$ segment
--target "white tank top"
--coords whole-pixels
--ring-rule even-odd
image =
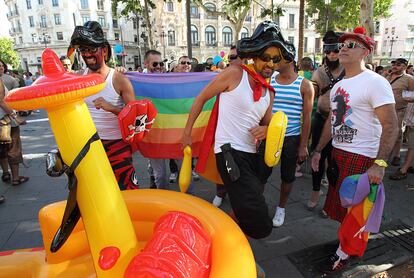
[[[268,90],[266,90],[265,96],[261,97],[259,101],[254,102],[253,96],[253,92],[250,86],[247,72],[243,70],[242,78],[238,86],[232,91],[220,94],[219,103],[219,110],[218,121],[215,136],[215,141],[214,150],[216,154],[221,152],[220,146],[230,142],[232,148],[241,151],[251,153],[256,153],[256,148],[255,139],[249,131],[250,128],[258,126],[269,107],[270,101],[270,96]]]
[[[102,96],[107,102],[108,102],[117,107],[121,108],[125,105],[120,95],[118,94],[113,86],[113,82],[112,81],[115,70],[111,68],[108,75],[106,79],[106,87],[97,94],[85,98],[85,102],[87,105],[97,130],[99,135],[101,139],[106,140],[114,140],[122,138],[118,121],[118,116],[110,112],[106,111],[102,109],[96,109],[92,101]],[[84,74],[85,75],[89,72],[86,70]]]

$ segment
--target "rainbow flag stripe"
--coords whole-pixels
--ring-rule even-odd
[[[190,110],[195,98],[202,90],[214,77],[216,73],[179,73],[157,74],[145,74],[133,72],[126,74],[133,86],[136,99],[150,99],[154,104],[157,109],[158,113],[153,126],[144,140],[135,146],[133,146],[135,150],[139,150],[144,157],[153,158],[182,158],[182,154],[181,138]],[[216,98],[212,98],[205,104],[201,113],[194,125],[192,133],[192,140],[193,156],[198,156],[204,133]]]

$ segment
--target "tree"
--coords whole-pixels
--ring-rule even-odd
[[[153,40],[152,27],[150,15],[150,10],[157,8],[152,0],[144,0],[144,6],[142,6],[140,0],[112,0],[112,13],[115,17],[119,17],[118,10],[118,6],[120,3],[123,4],[123,8],[120,13],[120,17],[121,16],[127,19],[135,18],[138,24],[139,20],[138,19],[139,16],[143,16],[148,33],[149,43],[149,49],[153,49],[154,45]],[[137,32],[139,27],[137,26]],[[139,35],[138,38],[139,40]]]
[[[373,18],[374,6],[374,0],[360,0],[360,25],[365,28],[366,32],[366,35],[373,37],[374,35],[374,23],[372,19]],[[372,55],[370,55],[366,58],[368,58],[368,62],[371,63],[372,61]]]
[[[223,6],[224,9],[221,11],[213,11],[206,7],[202,0],[194,0],[194,3],[204,9],[207,14],[214,16],[221,16],[228,20],[232,25],[234,27],[235,31],[233,35],[233,41],[236,42],[239,38],[242,27],[247,15],[249,12],[252,5],[253,0],[227,0]]]
[[[327,30],[341,30],[352,29],[360,24],[360,0],[329,0],[331,1],[321,0],[307,0],[307,14],[318,14],[318,18],[313,21],[317,30],[321,35],[325,34]],[[389,10],[393,0],[376,0],[374,3],[373,21],[381,17],[389,17],[390,15]],[[325,5],[325,1],[329,3]]]
[[[13,66],[14,70],[18,68],[20,64],[20,59],[16,51],[13,50],[13,42],[11,39],[5,38],[0,38],[0,59],[5,63]]]

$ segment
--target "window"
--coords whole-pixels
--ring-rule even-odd
[[[27,9],[30,10],[28,9],[32,9],[31,0],[26,0]]]
[[[168,1],[170,2],[167,2],[167,11],[169,12],[173,12],[174,10],[173,2],[172,1]]]
[[[199,14],[198,7],[196,5],[192,4],[190,6],[190,14],[191,18],[199,18]]]
[[[60,14],[54,14],[54,17],[55,25],[61,25],[61,19]]]
[[[105,28],[106,24],[105,16],[99,16],[98,19],[99,24],[104,28]]]
[[[115,40],[120,40],[120,36],[119,33],[114,33]]]
[[[52,6],[54,7],[58,7],[59,5],[59,4],[58,0],[52,0]]]
[[[294,37],[292,36],[288,36],[288,41],[292,43],[293,45],[294,43]]]
[[[233,33],[231,28],[226,26],[226,27],[223,28],[222,35],[223,42],[224,46],[231,46],[233,41]]]
[[[304,51],[305,53],[308,52],[308,38],[306,37],[304,37]]]
[[[90,21],[90,16],[88,15],[81,15],[83,24],[84,24],[89,21]]]
[[[104,10],[104,0],[97,0],[97,9],[100,10]]]
[[[20,35],[19,39],[19,43],[22,44],[23,44],[23,39]]]
[[[395,32],[395,27],[394,28],[393,26],[391,31],[393,35]]]
[[[374,32],[378,34],[379,32],[380,34],[380,22],[378,21],[376,21],[375,24],[374,30],[375,28]]]
[[[214,27],[212,26],[207,26],[205,29],[205,35],[206,45],[209,46],[215,46],[216,44],[216,32]]]
[[[212,3],[207,3],[204,5],[207,10],[214,12],[216,11],[216,6]],[[213,15],[209,13],[206,12],[206,18],[209,19],[217,19],[218,17],[217,15]]]
[[[33,16],[29,16],[29,25],[30,27],[34,27],[35,26],[34,21],[34,17]]]
[[[199,45],[198,30],[196,26],[192,25],[191,26],[191,41],[192,45],[196,46],[200,46]]]
[[[176,31],[170,30],[168,32],[168,45],[171,46],[175,46],[175,32]]]
[[[134,35],[134,42],[137,43],[138,43],[138,36],[136,35]]]
[[[321,39],[319,38],[315,38],[315,51],[316,53],[320,53],[321,51]]]
[[[79,1],[81,2],[81,8],[84,9],[88,9],[89,8],[88,1],[89,0],[83,0]]]
[[[289,27],[287,27],[292,29],[295,28],[295,15],[293,14],[289,14]]]
[[[47,22],[46,15],[42,15],[40,19],[40,27],[45,28],[47,27]]]
[[[35,43],[36,41],[36,37],[38,36],[34,33],[31,34],[32,40],[32,42]]]
[[[113,28],[119,28],[117,19],[113,19]]]
[[[275,22],[279,27],[280,25],[280,16],[276,16],[275,18]]]
[[[136,31],[137,27],[137,22],[136,18],[134,18],[132,19],[133,25],[133,29],[135,29]]]
[[[43,0],[38,0],[38,4],[41,5],[43,5]]]
[[[304,21],[304,28],[307,29],[309,28],[309,17],[306,15],[305,14]]]
[[[63,40],[63,32],[58,32],[56,33],[57,37],[57,40]]]
[[[385,34],[388,34],[388,28],[385,28]]]
[[[241,31],[241,38],[244,38],[249,37],[249,32],[247,28],[245,27],[243,27]]]

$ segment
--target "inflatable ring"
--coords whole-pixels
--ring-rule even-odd
[[[267,166],[272,167],[278,164],[281,156],[284,139],[288,120],[286,115],[283,111],[278,111],[273,115],[269,124],[267,133],[265,151],[265,162]]]

